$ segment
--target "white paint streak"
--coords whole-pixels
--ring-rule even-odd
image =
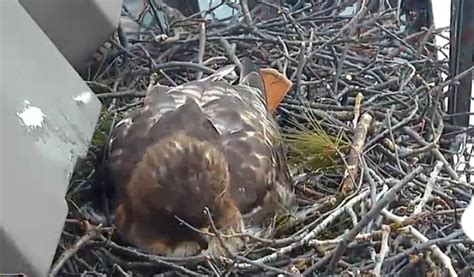
[[[472,197],[470,202],[463,214],[461,218],[461,225],[464,232],[473,242],[474,240],[474,197]]]
[[[38,128],[43,126],[45,115],[41,110],[40,108],[34,106],[30,106],[30,102],[28,100],[24,100],[25,107],[23,111],[16,114],[20,117],[21,121],[22,120],[23,124],[30,128]]]
[[[73,97],[74,101],[79,104],[85,104],[89,103],[92,99],[93,93],[89,91],[85,91]]]

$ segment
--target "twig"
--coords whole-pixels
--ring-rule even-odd
[[[157,70],[174,69],[187,68],[191,68],[199,71],[203,71],[205,73],[212,74],[216,73],[216,70],[214,70],[203,65],[190,62],[187,62],[175,61],[173,62],[161,63],[157,65],[155,69]]]
[[[211,229],[216,236],[219,242],[226,252],[231,258],[247,264],[248,264],[267,270],[282,274],[287,274],[292,275],[292,274],[286,271],[252,261],[251,260],[241,256],[239,256],[232,252],[227,246],[223,240],[223,239],[220,233],[217,229],[212,219],[212,216],[208,208],[206,206],[205,211],[211,226]]]
[[[175,264],[175,262],[196,261],[205,261],[209,258],[205,256],[181,257],[176,258],[172,257],[161,257],[154,255],[146,254],[136,250],[125,247],[120,246],[113,242],[109,240],[105,241],[105,245],[113,248],[116,250],[129,255],[133,255],[135,258],[139,258],[161,265],[165,266],[169,268],[174,269],[190,276],[200,276],[200,274],[186,268],[186,267]]]
[[[123,270],[118,264],[114,264],[113,267],[113,269],[117,271],[123,276],[128,277],[129,277],[133,276]]]
[[[439,247],[435,245],[431,245],[430,248],[437,257],[448,271],[452,277],[457,277],[457,274],[452,265],[451,259],[447,255],[443,253]],[[423,234],[413,227],[412,226],[409,226],[405,227],[409,232],[410,233],[419,240],[424,243],[429,242],[429,239],[424,236]],[[396,223],[401,224],[404,220],[404,218],[402,217],[397,216],[387,210],[383,210],[382,213],[388,219]]]
[[[212,215],[209,209],[206,206],[205,211],[205,212],[208,218],[209,224],[210,222],[212,232],[214,233],[218,240],[221,245],[226,252],[226,254],[232,257],[236,256],[235,255],[232,251],[230,251],[226,244],[225,244],[223,240],[220,232],[218,231],[212,218]]]
[[[203,65],[203,61],[205,52],[206,42],[206,26],[204,22],[200,24],[199,39],[198,61],[199,65]],[[199,71],[197,74],[197,75],[196,79],[199,80],[201,79],[203,75],[203,71]]]
[[[253,32],[257,29],[256,28],[253,23],[252,20],[247,0],[239,0],[240,2],[241,7],[245,23],[247,28]]]
[[[422,38],[419,42],[419,45],[417,51],[419,56],[422,53],[425,46],[427,42],[432,36],[435,29],[435,25],[433,23],[426,31]]]
[[[443,163],[444,167],[452,179],[459,180],[459,177],[455,170],[452,168],[450,164],[442,154],[438,148],[431,148],[430,151],[436,158],[437,159]],[[405,126],[406,127],[403,127],[404,132],[405,132],[423,146],[425,146],[429,144],[417,133],[411,129]]]
[[[380,276],[383,263],[386,256],[389,252],[390,248],[389,249],[388,241],[390,233],[390,227],[387,225],[383,225],[382,228],[382,235],[380,251],[378,255],[377,256],[377,261],[374,268],[373,273],[376,276]]]
[[[339,244],[344,240],[343,236],[341,236],[334,239],[324,240],[313,239],[306,243],[310,246],[326,247]],[[383,231],[379,230],[370,233],[360,234],[359,234],[354,238],[354,242],[356,243],[365,242],[372,240],[377,240],[381,238],[382,236]]]
[[[240,70],[241,72],[242,68],[242,65],[240,61],[232,49],[232,47],[229,42],[225,39],[224,38],[220,38],[220,41],[224,49],[226,54],[230,61],[232,61]]]
[[[353,124],[353,128],[356,128],[358,124],[361,108],[361,104],[363,99],[363,94],[359,92],[356,97],[355,101],[354,110],[354,116],[352,124]]]
[[[326,272],[331,275],[334,272],[336,264],[342,256],[349,242],[353,240],[357,235],[374,217],[378,215],[383,208],[395,199],[396,195],[403,187],[420,173],[424,170],[420,166],[411,172],[401,180],[388,192],[379,200],[375,206],[370,209],[370,210],[354,228],[350,232],[346,234],[343,241],[339,245],[333,252],[332,258],[330,263]]]
[[[102,237],[102,225],[100,224],[97,226],[90,225],[86,223],[86,231],[84,235],[80,239],[76,241],[74,245],[66,251],[62,253],[60,257],[56,261],[53,266],[49,274],[50,277],[53,277],[57,275],[65,263],[83,247],[90,243],[94,239]]]
[[[133,91],[120,91],[122,92],[117,92],[101,93],[97,94],[97,97],[100,99],[114,98],[127,97],[145,97],[146,95],[146,93],[145,92]]]
[[[298,237],[295,239],[300,240],[293,243],[288,246],[281,248],[275,252],[267,256],[265,256],[257,260],[256,262],[261,263],[266,263],[277,260],[279,256],[280,257],[292,251],[297,248],[309,244],[307,243],[315,237],[315,236],[328,227],[328,225],[335,221],[339,216],[345,212],[347,207],[351,207],[355,205],[364,199],[370,194],[370,190],[366,190],[361,192],[348,201],[345,205],[335,210],[317,226],[309,232],[301,237],[302,238]]]
[[[340,186],[340,190],[345,196],[353,192],[355,183],[358,178],[359,174],[359,169],[360,157],[362,153],[367,135],[368,130],[373,120],[373,116],[368,113],[364,113],[361,117],[354,134],[351,150],[347,158],[347,168],[342,182]]]
[[[296,95],[299,99],[302,95],[301,88],[301,83],[303,72],[303,70],[305,66],[307,61],[306,52],[306,44],[305,42],[301,42],[300,50],[298,60],[298,65],[295,73],[296,77],[295,90]]]
[[[460,231],[456,231],[445,237],[438,238],[426,241],[415,245],[399,254],[393,256],[386,259],[385,262],[388,265],[395,263],[402,259],[418,252],[425,251],[426,249],[431,247],[437,244],[448,244],[454,239],[460,236],[462,236],[462,232]],[[371,265],[363,268],[363,270],[367,270],[374,266],[373,264]],[[385,210],[383,210],[382,213],[385,213]],[[405,230],[407,230],[406,227]]]
[[[313,265],[309,267],[303,272],[303,276],[312,276],[314,275],[313,272],[320,267],[321,267],[326,264],[329,260],[331,256],[330,257],[330,253],[327,253],[327,254]]]
[[[413,215],[416,215],[422,212],[423,207],[425,206],[430,197],[437,177],[443,166],[442,162],[438,161],[430,175],[430,179],[426,185],[424,194],[422,198],[416,207],[414,208]]]

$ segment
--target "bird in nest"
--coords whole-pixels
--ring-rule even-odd
[[[279,127],[271,115],[291,86],[291,82],[283,75],[271,68],[259,68],[248,58],[241,63],[239,83],[233,85],[224,79],[236,73],[233,66],[224,67],[211,76],[174,87],[155,85],[148,89],[143,107],[133,111],[114,128],[110,141],[107,168],[110,183],[115,190],[113,216],[119,237],[129,243],[157,255],[176,256],[192,256],[200,253],[217,256],[224,256],[239,251],[245,246],[247,234],[262,237],[270,237],[276,216],[288,212],[295,203],[291,178],[286,158],[286,150]]]

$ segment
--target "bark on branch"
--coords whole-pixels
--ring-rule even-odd
[[[359,121],[355,130],[351,150],[347,158],[347,168],[342,181],[340,188],[341,192],[345,195],[351,194],[353,192],[360,173],[360,157],[364,148],[364,146],[369,128],[373,120],[373,116],[369,113],[363,113]]]

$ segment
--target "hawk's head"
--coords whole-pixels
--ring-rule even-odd
[[[136,165],[127,187],[127,201],[122,202],[117,209],[117,227],[122,230],[127,230],[128,235],[138,244],[157,254],[182,256],[192,255],[211,246],[210,252],[216,252],[222,255],[222,247],[215,241],[216,237],[206,235],[210,230],[210,219],[214,222],[217,229],[225,235],[240,232],[243,228],[241,214],[230,198],[229,189],[229,173],[226,159],[221,152],[214,144],[191,137],[179,132],[168,137],[155,144],[147,149],[141,161]],[[239,238],[229,239],[225,236],[230,248],[240,247],[241,242]],[[135,221],[131,225],[128,217],[133,217]],[[210,212],[211,218],[205,212],[207,208]],[[182,224],[170,224],[178,221]],[[182,242],[176,243],[180,238]]]

